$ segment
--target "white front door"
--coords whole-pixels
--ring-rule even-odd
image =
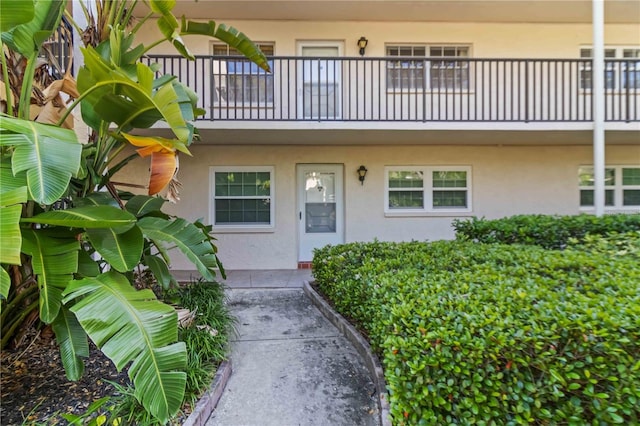
[[[306,164],[297,166],[299,238],[299,261],[310,261],[313,257],[313,249],[322,247],[328,244],[340,244],[344,242],[344,210],[343,187],[343,166],[334,164]]]
[[[299,44],[300,55],[305,58],[301,63],[299,73],[302,79],[301,84],[299,105],[302,109],[302,116],[306,119],[337,119],[341,118],[342,101],[341,92],[342,68],[340,60],[331,59],[341,57],[342,43],[327,41],[329,42],[303,42]]]

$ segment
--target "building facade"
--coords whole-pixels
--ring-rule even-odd
[[[231,47],[201,38],[184,38],[197,57],[192,63],[173,55],[170,46],[158,47],[148,59],[179,78],[197,92],[205,115],[197,121],[201,139],[190,147],[193,156],[180,156],[181,201],[170,212],[212,224],[222,262],[229,269],[292,269],[308,265],[315,247],[346,242],[380,240],[432,240],[453,238],[452,220],[474,216],[495,218],[519,214],[577,214],[594,212],[594,124],[599,111],[604,115],[605,212],[640,212],[640,3],[632,1],[610,0],[604,1],[604,103],[594,103],[592,1],[583,1],[271,1],[216,1],[179,1],[174,13],[196,19],[213,19],[238,28],[259,44],[269,59],[272,73],[266,73],[239,57]],[[128,180],[147,181],[148,165],[141,159],[126,170]],[[155,40],[160,33],[150,24],[139,42]],[[189,269],[188,262],[176,256],[172,269]]]

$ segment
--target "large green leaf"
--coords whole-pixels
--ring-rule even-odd
[[[12,27],[30,22],[34,17],[34,5],[32,0],[0,0],[0,32],[4,32],[10,30]]]
[[[28,188],[33,199],[40,203],[51,204],[59,199],[67,189],[71,176],[76,174],[79,170],[82,147],[77,140],[76,134],[71,130],[66,129],[11,117],[3,116],[0,122],[0,146],[16,146],[12,158],[12,169],[14,176],[26,174]]]
[[[27,183],[26,176],[23,174],[16,176],[13,175],[11,160],[11,157],[3,157],[0,161],[0,191],[7,191],[21,187],[26,187]],[[2,143],[3,136],[0,132],[0,146]],[[4,118],[0,118],[1,122]]]
[[[112,229],[88,229],[86,232],[88,239],[97,252],[116,270],[123,273],[131,270],[140,262],[142,254],[144,240],[142,233],[138,227],[135,226],[125,232],[121,233],[117,233]]]
[[[10,289],[11,284],[10,279],[10,277],[8,273],[4,268],[5,267],[0,266],[0,296],[5,299],[7,300]]]
[[[32,257],[33,270],[37,275],[37,279],[40,292],[40,319],[46,323],[51,323],[58,315],[62,301],[62,293],[78,268],[78,251],[80,247],[79,243],[71,233],[66,234],[47,230],[22,229],[23,238],[22,251]]]
[[[0,240],[0,263],[15,264],[20,264],[21,238],[19,223],[22,210],[22,205],[15,205],[17,206],[3,207],[0,208],[0,234],[2,237]]]
[[[27,202],[27,188],[25,186],[5,191],[1,186],[0,188],[0,234],[3,238],[0,238],[0,263],[17,264],[21,263],[20,259],[21,243],[22,239],[19,224],[20,218],[22,211],[22,203]]]
[[[130,213],[113,206],[86,206],[64,210],[54,210],[42,213],[30,218],[22,218],[22,222],[35,223],[63,226],[70,228],[85,228],[89,229],[102,228],[110,228],[119,233],[125,232],[135,226],[136,218]]]
[[[158,301],[151,290],[136,291],[126,277],[114,271],[110,271],[97,277],[73,281],[65,292],[65,304],[76,299],[76,303],[71,309],[85,330],[96,344],[114,363],[119,371],[130,362],[132,362],[128,373],[134,384],[136,396],[147,410],[163,423],[181,407],[186,380],[185,370],[187,361],[186,347],[183,342],[176,343],[178,322],[175,309]]]
[[[153,212],[160,212],[162,205],[167,201],[160,197],[154,197],[142,195],[136,195],[129,200],[125,206],[125,209],[134,215],[139,218]]]
[[[162,257],[153,255],[144,255],[144,264],[146,264],[153,274],[157,281],[163,289],[167,289],[172,285],[178,285],[175,279],[172,275],[167,265]]]
[[[149,0],[151,10],[162,15],[170,14],[176,4],[176,0]]]
[[[187,20],[182,16],[182,21],[180,35],[202,35],[214,37],[226,43],[255,63],[266,71],[270,71],[270,67],[267,59],[261,50],[243,33],[233,27],[229,27],[224,24],[216,25],[215,21],[199,22]]]
[[[167,40],[172,43],[174,47],[181,55],[190,60],[196,59],[188,49],[180,36],[179,25],[177,20],[173,14],[166,14],[157,19],[157,23],[158,27],[165,38]]]
[[[78,258],[78,267],[77,276],[82,277],[93,277],[97,276],[101,273],[100,268],[97,262],[91,257],[90,253],[84,250],[80,250]]]
[[[179,105],[180,99],[170,82],[163,85],[157,90],[153,90],[153,85],[148,83],[153,81],[153,71],[146,65],[139,62],[136,66],[137,80],[133,80],[123,69],[113,67],[92,48],[83,49],[85,64],[80,70],[78,76],[78,89],[85,97],[82,103],[82,109],[88,104],[92,114],[97,114],[103,120],[109,123],[114,122],[126,131],[130,128],[149,128],[160,120],[164,120],[179,140],[188,145],[190,143],[191,131],[183,117]]]
[[[179,24],[175,16],[171,12],[175,5],[177,0],[150,0],[150,4],[152,11],[161,15],[156,21],[159,29],[167,41],[171,42],[176,50],[183,56],[191,60],[195,59],[186,46],[180,36]]]
[[[84,370],[84,365],[82,357],[89,357],[89,348],[87,336],[85,332],[73,313],[64,307],[62,307],[58,315],[52,324],[60,350],[61,359],[68,379],[74,381],[80,379]]]
[[[217,257],[218,250],[215,244],[216,238],[211,235],[213,227],[212,224],[206,225],[202,222],[202,218],[199,218],[192,223],[201,230],[208,240],[212,246],[213,250],[216,255],[216,263],[221,276],[225,279],[227,278],[225,270],[218,256]]]
[[[14,50],[26,57],[30,57],[39,51],[42,45],[58,27],[66,4],[65,0],[35,0],[35,4],[30,0],[24,0],[19,2],[25,4],[25,9],[27,12],[33,7],[32,19],[22,24],[15,26],[6,33],[3,25],[2,41]],[[0,4],[2,8],[1,14],[4,15],[12,12],[17,6],[10,1],[3,0]],[[26,15],[23,16],[21,11],[19,19],[25,19]],[[3,9],[7,5],[7,10]]]
[[[178,218],[172,221],[153,217],[146,217],[139,220],[138,225],[145,236],[153,241],[156,246],[166,249],[171,246],[175,246],[192,262],[203,277],[207,280],[215,281],[215,269],[217,266],[215,250],[208,238],[200,229],[193,224],[181,218]]]
[[[95,206],[107,206],[118,207],[118,203],[112,196],[107,193],[101,192],[95,192],[81,198],[74,199],[74,207]]]

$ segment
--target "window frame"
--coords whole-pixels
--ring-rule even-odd
[[[636,185],[623,185],[623,169],[640,169],[640,165],[608,165],[604,168],[614,170],[614,181],[613,185],[606,185],[604,190],[613,190],[613,205],[605,205],[605,211],[610,212],[640,212],[640,204],[628,206],[623,205],[624,197],[624,190],[640,190],[640,184]],[[578,203],[580,212],[590,212],[596,210],[593,205],[580,205],[581,195],[581,191],[586,190],[594,190],[593,185],[580,185],[580,180],[581,169],[586,168],[593,170],[593,165],[583,164],[578,167]]]
[[[275,166],[211,166],[209,173],[209,221],[215,231],[221,231],[248,230],[269,232],[275,230]],[[216,224],[216,200],[221,199],[264,199],[269,198],[270,224],[258,223],[230,223]],[[216,173],[228,173],[230,172],[237,172],[241,173],[248,172],[268,172],[270,175],[269,196],[216,196]]]
[[[432,69],[447,69],[441,65],[436,67],[435,64],[442,64],[451,58],[455,59],[458,64],[462,59],[472,59],[472,45],[463,43],[449,44],[411,43],[385,43],[385,58],[387,62],[385,71],[386,87],[387,94],[410,93],[435,92],[468,93],[472,92],[472,76],[470,70],[469,62],[463,62],[466,66],[456,66],[455,70],[466,75],[466,85],[462,83],[461,87],[449,87],[441,84],[436,87],[432,86]],[[401,85],[397,87],[391,86],[390,71],[410,70],[415,73],[420,72],[421,76],[422,86],[405,87]],[[448,49],[462,50],[466,50],[466,56],[432,56],[430,52],[434,49],[441,49],[443,52]],[[404,56],[399,54],[402,48],[412,50],[412,54],[415,50],[424,50],[424,56]],[[417,59],[404,61],[394,61],[393,57],[406,58],[410,57]],[[414,66],[402,67],[400,62],[414,62]],[[390,55],[390,49],[398,49],[398,55]],[[412,83],[419,80],[411,79]]]
[[[418,166],[414,165],[410,166],[397,166],[385,166],[384,171],[385,188],[384,197],[384,210],[385,216],[461,216],[470,215],[473,211],[473,206],[472,167],[468,165],[462,166],[438,166],[428,165]],[[389,172],[422,172],[423,176],[423,208],[398,208],[396,209],[389,207],[389,192],[397,188],[390,188],[389,183]],[[433,185],[433,172],[466,172],[466,187],[447,188],[445,189],[463,192],[466,191],[467,207],[433,207],[433,196],[434,192],[442,189]]]
[[[640,59],[640,45],[608,45],[604,47],[605,59],[620,61],[609,64],[605,63],[605,90],[608,92],[617,93],[629,91],[640,91]],[[580,91],[584,93],[591,93],[592,89],[592,83],[589,88],[585,86],[586,78],[582,74],[586,72],[591,73],[589,78],[592,82],[592,59],[593,47],[589,45],[579,47],[580,62],[578,67],[579,71],[578,83]],[[635,74],[633,78],[627,81],[625,73],[628,62],[631,63],[630,72]],[[638,56],[625,57],[626,52],[634,52]],[[611,80],[607,79],[608,73],[612,73],[613,77]],[[627,87],[629,81],[633,81],[635,86],[631,86]],[[613,52],[613,56],[607,56],[607,52]],[[612,84],[608,85],[609,80]]]
[[[226,44],[218,42],[211,42],[210,47],[212,59],[213,93],[213,105],[216,107],[235,108],[239,107],[256,108],[274,108],[276,91],[275,86],[276,80],[274,76],[274,63],[273,59],[267,60],[273,72],[269,73],[257,67],[257,73],[252,73],[252,68],[257,66],[238,52],[232,47]],[[257,90],[257,94],[260,95],[264,93],[265,99],[256,101],[244,99],[245,93],[245,85],[244,80],[251,77],[264,78],[265,82],[265,92]],[[231,78],[241,76],[243,80],[242,87],[242,99],[238,100],[233,99],[229,101],[229,90]],[[275,42],[254,42],[259,48],[268,47],[271,49],[271,56],[275,55]],[[229,72],[228,63],[232,61],[242,63],[242,72]],[[215,90],[223,87],[222,78],[226,79],[227,94],[224,98]],[[226,48],[226,55],[216,54],[216,48]],[[269,86],[268,81],[272,81],[270,85],[271,90],[267,90]],[[247,65],[249,72],[243,72]],[[229,58],[238,56],[237,60]],[[220,83],[216,83],[216,79],[220,79]],[[224,59],[215,59],[220,57]],[[226,68],[226,72],[222,71]]]

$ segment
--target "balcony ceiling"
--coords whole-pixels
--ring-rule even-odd
[[[184,15],[194,19],[214,19],[330,21],[402,21],[435,22],[477,22],[590,23],[592,14],[592,0],[429,0],[415,1],[393,0],[291,0],[283,1],[255,0],[251,1],[235,0],[178,0],[174,13],[178,16]],[[605,22],[610,23],[640,23],[640,0],[605,0]]]

